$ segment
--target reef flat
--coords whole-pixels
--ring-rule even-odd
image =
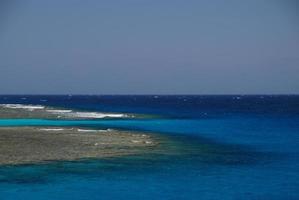
[[[149,116],[143,115],[138,115],[126,113],[114,113],[98,112],[94,112],[77,110],[62,108],[53,107],[41,105],[19,104],[0,104],[0,119],[4,119],[21,118],[26,119],[30,118],[51,119],[107,119],[111,118],[115,119],[115,118],[119,119],[126,118],[143,118]]]
[[[139,154],[149,152],[158,146],[158,139],[151,135],[147,134],[115,130],[110,129],[104,130],[83,129],[77,128],[53,127],[2,127],[0,130],[0,165],[9,165],[24,164],[39,163],[51,161],[58,161],[62,160],[67,161],[82,159],[114,157],[128,155]]]

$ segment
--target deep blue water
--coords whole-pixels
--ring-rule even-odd
[[[160,115],[152,119],[118,120],[104,120],[72,121],[44,120],[40,119],[0,120],[0,126],[15,125],[37,125],[107,127],[154,132],[166,135],[182,142],[183,154],[174,156],[138,156],[114,159],[92,160],[87,160],[79,162],[62,162],[45,165],[32,165],[0,167],[0,200],[17,199],[122,199],[270,199],[299,199],[299,96],[0,96],[0,103],[10,103],[39,104],[95,111],[138,113]],[[208,150],[201,152],[204,145]]]

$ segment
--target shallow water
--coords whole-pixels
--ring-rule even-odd
[[[134,156],[124,158],[96,160],[83,160],[79,162],[62,162],[43,165],[7,166],[0,167],[0,199],[134,199],[299,199],[299,179],[299,96],[294,96],[0,96],[0,103],[38,104],[94,111],[151,114],[162,116],[154,119],[114,120],[66,120],[14,119],[0,120],[0,126],[28,126],[77,126],[103,128],[116,128],[154,132],[169,136],[180,142],[169,144],[181,149],[180,154],[174,155],[156,155]]]

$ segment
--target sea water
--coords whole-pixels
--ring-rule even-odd
[[[149,96],[0,96],[0,104],[15,104],[51,106],[68,109],[80,109],[86,112],[107,112],[150,114],[158,117],[147,119],[74,120],[14,119],[0,119],[0,126],[72,126],[96,128],[113,128],[152,132],[168,136],[181,142],[183,153],[175,156],[149,156],[134,156],[96,160],[83,160],[79,162],[61,162],[39,165],[5,166],[0,167],[0,200],[17,199],[128,199],[299,199],[299,96],[165,96],[160,96],[153,95]]]

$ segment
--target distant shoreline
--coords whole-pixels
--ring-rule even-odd
[[[30,104],[0,104],[0,119],[21,119],[19,118],[26,119],[32,118],[49,119],[70,119],[74,120],[79,119],[118,119],[141,118],[151,118],[154,116],[138,114],[124,113],[102,112],[88,111],[73,109],[62,108],[58,107],[54,107],[42,105]]]

